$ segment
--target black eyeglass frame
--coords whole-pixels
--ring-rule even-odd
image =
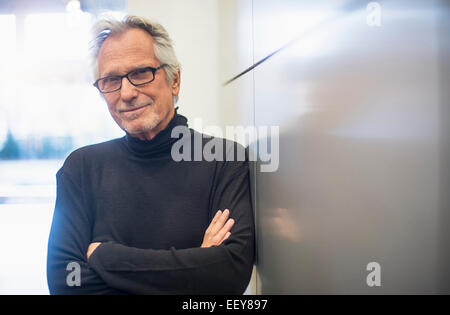
[[[116,75],[108,76],[101,78],[100,78],[93,83],[93,87],[94,85],[102,94],[111,93],[120,90],[122,86],[122,82],[124,77],[126,77],[129,82],[134,86],[139,86],[150,83],[150,82],[154,81],[156,71],[168,65],[166,64],[162,64],[156,68],[152,67],[144,67],[135,69],[123,75]],[[152,71],[153,76],[152,80],[137,84],[133,83],[129,76],[131,73],[135,72],[140,70],[148,70]],[[120,78],[120,86],[116,89],[111,91],[103,92],[98,85],[99,81],[108,78]]]

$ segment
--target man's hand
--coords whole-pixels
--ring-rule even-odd
[[[88,247],[87,254],[87,259],[89,259],[91,255],[95,250],[101,243],[99,242],[93,242],[95,243],[91,243]]]
[[[221,210],[218,211],[207,229],[204,235],[203,242],[201,245],[202,248],[221,245],[220,244],[224,241],[231,235],[230,230],[234,224],[234,220],[232,218],[228,219],[229,215],[229,210],[227,209],[222,212]]]
[[[201,247],[206,248],[206,247],[217,246],[221,244],[224,241],[231,235],[230,231],[234,224],[234,219],[228,219],[229,215],[229,210],[227,209],[222,212],[221,210],[218,211],[204,234],[204,238]],[[101,243],[99,242],[93,242],[88,247],[87,254],[87,259],[89,259],[91,255],[95,250]]]

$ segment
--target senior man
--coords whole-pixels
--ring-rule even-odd
[[[97,80],[94,84],[103,95],[113,119],[126,133],[124,137],[78,149],[71,153],[57,173],[57,197],[48,246],[47,276],[51,294],[242,294],[248,285],[254,261],[254,228],[249,186],[249,169],[247,160],[238,161],[233,153],[230,158],[210,160],[199,159],[175,161],[171,154],[172,145],[178,141],[194,146],[194,141],[173,136],[174,128],[186,127],[192,139],[200,137],[204,148],[207,138],[188,127],[186,118],[177,113],[175,106],[180,88],[180,68],[169,36],[161,25],[137,16],[129,16],[121,21],[105,20],[97,22],[94,51]],[[235,143],[231,144],[234,149],[240,147]],[[231,142],[223,140],[227,148]]]

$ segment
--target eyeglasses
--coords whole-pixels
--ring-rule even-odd
[[[109,93],[114,92],[121,89],[122,83],[123,78],[126,77],[131,84],[135,86],[138,86],[152,82],[155,78],[156,71],[168,65],[167,64],[163,64],[156,68],[151,67],[147,67],[135,69],[122,76],[118,75],[104,77],[97,80],[93,85],[102,93]]]

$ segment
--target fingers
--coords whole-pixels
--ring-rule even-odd
[[[218,220],[221,216],[222,215],[222,211],[220,210],[218,210],[216,214],[212,220],[212,221],[206,231],[205,234],[208,233],[210,233],[212,228],[214,227]]]
[[[223,239],[222,239],[221,243],[227,239],[228,239],[228,238],[231,234],[231,232],[227,232]]]
[[[225,240],[224,238],[228,238],[229,236],[230,235],[226,236],[228,233],[231,234],[229,231],[230,231],[234,224],[234,220],[233,219],[229,219],[225,224],[217,233],[214,238],[220,244]]]
[[[211,234],[216,235],[222,228],[225,224],[229,216],[229,210],[227,209],[223,211],[222,215],[219,216],[219,217],[213,226],[211,230]]]
[[[214,217],[209,226],[205,232],[204,238],[201,247],[207,247],[220,245],[224,241],[230,237],[231,233],[230,231],[233,226],[235,222],[234,219],[229,219],[230,211],[227,209],[223,211],[219,210]]]

